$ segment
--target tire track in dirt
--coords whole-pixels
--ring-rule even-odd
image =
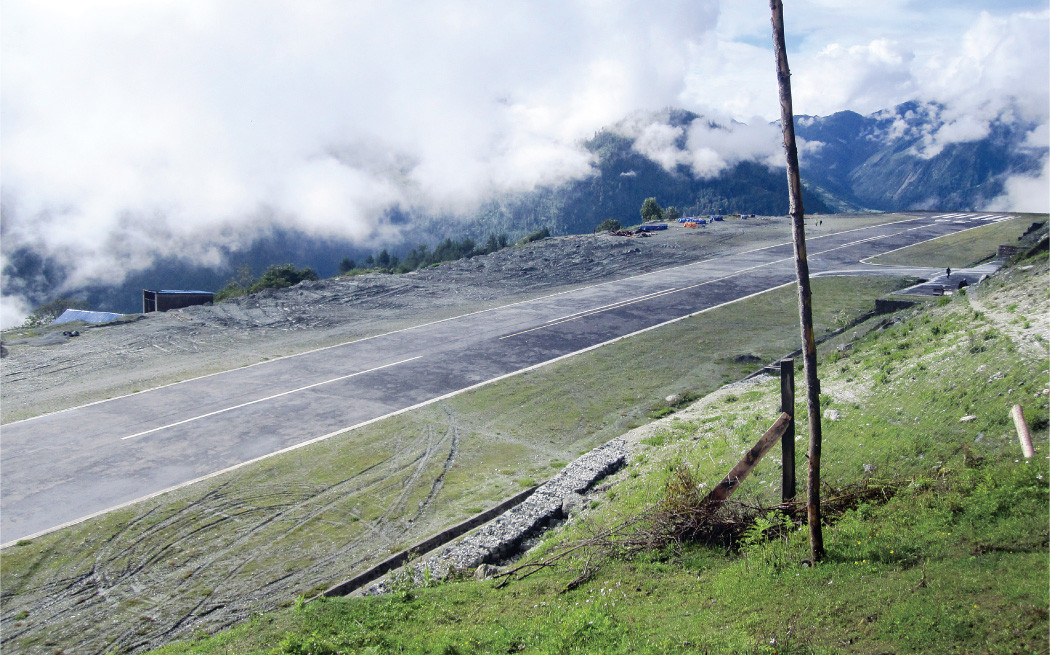
[[[421,503],[412,520],[420,519],[430,507],[443,486],[444,479],[455,463],[459,451],[460,439],[460,429],[454,411],[447,403],[442,403],[442,409],[448,418],[448,433],[451,438],[449,451],[442,465],[441,471],[434,480],[426,497]]]
[[[29,612],[38,620],[56,627],[70,612],[98,614],[100,623],[105,617],[109,605],[135,593],[135,588],[163,585],[168,592],[165,605],[173,599],[194,598],[186,591],[196,585],[228,580],[228,584],[216,584],[215,592],[188,605],[180,603],[178,616],[150,617],[149,626],[135,625],[121,629],[115,642],[131,645],[144,637],[155,641],[227,606],[229,600],[247,591],[236,582],[237,575],[254,559],[241,557],[233,567],[209,574],[214,567],[229,562],[229,556],[271,524],[288,519],[289,514],[304,504],[326,496],[332,498],[295,522],[282,536],[287,535],[340,501],[347,487],[379,471],[379,476],[358,489],[364,490],[382,483],[387,459],[372,465],[339,482],[320,489],[274,490],[237,500],[225,498],[225,483],[139,533],[137,528],[155,518],[155,508],[133,519],[118,532],[108,538],[95,552],[91,571],[30,589],[15,590],[20,595],[37,595],[40,599]],[[191,569],[168,566],[183,559],[180,546],[197,538],[203,538],[231,523],[267,511],[260,520],[239,530],[239,537],[195,561]],[[71,646],[87,649],[94,640],[90,633],[79,640],[74,632],[67,635]],[[270,578],[256,589],[278,587],[294,575],[290,573],[282,577]],[[21,636],[24,632],[11,633],[5,630],[3,644]],[[228,624],[242,617],[242,611],[222,622]],[[152,543],[156,536],[166,538],[162,543]]]

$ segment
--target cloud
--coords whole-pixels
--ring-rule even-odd
[[[654,122],[643,126],[638,134],[631,134],[634,138],[633,149],[659,164],[666,170],[673,171],[681,164],[687,164],[690,158],[690,152],[679,147],[678,142],[683,139],[685,132],[684,128],[670,125],[660,122]]]
[[[1026,146],[1045,149],[1050,145],[1048,126],[1050,115],[1050,10],[967,14],[957,6],[930,9],[929,14],[943,19],[940,24],[928,23],[929,18],[904,13],[904,7],[878,7],[902,24],[912,24],[912,29],[898,29],[893,38],[880,37],[863,43],[828,43],[813,55],[804,51],[793,71],[796,112],[826,114],[845,108],[864,113],[890,108],[907,101],[918,100],[932,113],[930,122],[921,123],[924,132],[902,120],[897,122],[897,136],[907,135],[920,140],[915,152],[922,157],[934,157],[950,144],[976,141],[989,135],[996,121],[1029,123],[1035,126]],[[998,210],[1048,211],[1050,204],[1038,188],[1040,178],[1020,176],[1009,182],[1009,192],[996,201]],[[1013,4],[1036,7],[1037,3],[1018,2]],[[869,17],[873,24],[880,24],[878,17]]]
[[[238,249],[279,225],[371,244],[395,239],[399,228],[385,219],[391,205],[447,213],[467,212],[492,192],[524,190],[592,174],[592,163],[580,140],[636,111],[678,106],[717,118],[725,132],[698,123],[673,134],[653,128],[638,145],[665,166],[685,165],[702,175],[715,175],[733,162],[780,154],[763,126],[779,117],[768,15],[744,4],[705,0],[507,0],[394,0],[382,3],[268,0],[161,0],[145,3],[134,0],[6,0],[0,30],[3,239],[0,264],[25,247],[62,262],[73,283],[114,282],[163,253],[202,263],[221,263],[221,247]],[[787,11],[796,113],[824,114],[847,109],[868,113],[914,99],[943,103],[943,129],[929,134],[928,151],[980,134],[997,117],[1011,112],[1040,126],[1048,123],[1048,13],[1043,2],[1012,0],[1010,8],[980,14],[959,3],[898,0],[860,5],[842,0],[802,0]]]
[[[981,14],[963,36],[957,48],[931,57],[915,72],[921,91],[918,98],[944,106],[940,116],[941,124],[926,136],[920,154],[933,157],[950,144],[978,140],[988,135],[995,121],[1027,121],[1039,126],[1029,140],[1032,147],[1048,147],[1050,143],[1045,140],[1047,123],[1050,119],[1050,20],[1050,11],[1023,12],[1007,16],[994,16],[986,12]]]
[[[990,203],[987,209],[991,211],[1014,211],[1040,213],[1046,213],[1050,207],[1050,160],[1044,160],[1042,170],[1035,175],[1020,175],[1009,178],[1005,183],[1005,193]]]
[[[872,113],[914,98],[918,91],[918,84],[911,72],[915,54],[889,39],[879,39],[866,44],[847,46],[837,43],[829,44],[803,65],[792,79],[792,91],[797,94],[796,112],[817,115],[826,115],[847,108],[862,114]]]
[[[407,0],[379,3],[179,0],[144,3],[128,0],[72,2],[5,1],[2,29],[4,252],[28,246],[69,263],[75,283],[114,282],[162,253],[214,264],[219,244],[236,249],[278,225],[370,243],[394,236],[397,228],[384,222],[385,209],[396,205],[454,212],[467,211],[491,192],[523,190],[592,174],[592,163],[580,140],[634,110],[678,104],[688,63],[685,45],[713,28],[719,11],[716,1],[550,0],[491,3],[478,0]]]
[[[688,149],[692,154],[690,164],[695,174],[701,177],[713,177],[730,167],[742,161],[758,161],[772,167],[784,165],[783,142],[780,128],[755,117],[750,122],[744,123],[723,119],[717,122],[705,119],[694,121],[690,126],[687,144]]]
[[[0,296],[0,323],[4,328],[13,327],[22,324],[27,316],[33,311],[33,307],[29,306],[20,296],[6,295],[8,296]]]
[[[782,137],[779,127],[770,124],[760,117],[754,117],[750,123],[742,123],[723,115],[719,117],[706,116],[695,119],[685,127],[667,124],[665,114],[639,114],[617,126],[620,132],[634,139],[632,148],[660,165],[666,170],[673,172],[683,165],[700,178],[713,178],[741,161],[757,161],[773,167],[783,165]]]
[[[1024,12],[1003,16],[982,12],[954,46],[931,56],[915,71],[922,90],[921,99],[935,100],[946,104],[957,114],[986,119],[994,118],[1008,108],[1015,107],[1022,115],[1045,123],[1050,111],[1050,19],[1050,11]]]

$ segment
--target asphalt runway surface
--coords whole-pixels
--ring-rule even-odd
[[[740,253],[443,320],[4,425],[0,431],[0,543],[7,545],[134,502],[367,424],[655,327],[795,281],[793,246],[788,243]],[[866,258],[1008,217],[988,214],[923,215],[892,223],[807,238],[810,274],[905,274],[934,278],[945,273],[939,269],[873,266],[862,263]],[[959,271],[952,276],[980,276],[980,271]]]

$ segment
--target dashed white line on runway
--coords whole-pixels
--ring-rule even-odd
[[[324,385],[403,364],[423,357],[417,356],[396,362],[315,383],[244,403],[203,414],[183,420],[120,438],[124,440],[129,440],[195,421],[277,398]]]

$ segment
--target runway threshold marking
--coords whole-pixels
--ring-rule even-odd
[[[875,266],[894,266],[890,264],[880,264],[871,262],[872,259],[894,253],[920,244],[925,243],[953,235],[978,229],[982,227],[986,227],[987,223],[982,223],[965,229],[938,236],[915,244],[911,244],[873,255],[863,259],[858,263]],[[1016,216],[1004,216],[1003,220],[1013,220],[1017,218]],[[942,222],[941,217],[934,217],[935,222]],[[1001,220],[997,219],[990,222],[1001,222]],[[915,228],[910,229],[918,229],[924,226],[919,226]]]
[[[134,434],[120,438],[126,440],[137,438],[160,431],[252,405],[324,385],[403,364],[420,358],[423,356],[417,356],[407,359],[319,382],[258,399],[237,405],[218,410]]]

